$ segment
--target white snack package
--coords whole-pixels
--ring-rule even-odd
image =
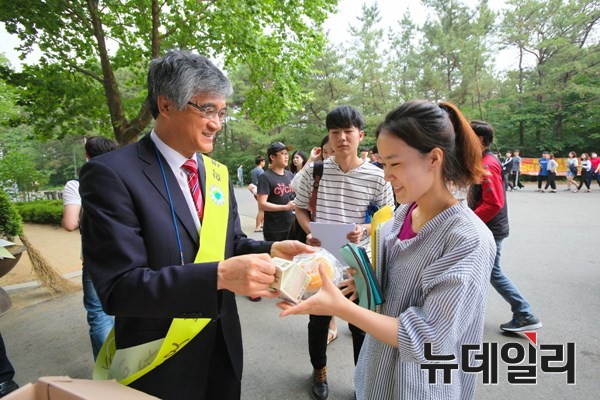
[[[313,253],[303,253],[298,255],[293,258],[294,263],[299,264],[308,275],[310,279],[304,293],[303,299],[305,299],[318,292],[322,285],[322,280],[319,271],[319,265],[324,264],[326,272],[336,286],[343,280],[345,279],[345,269],[335,256],[328,251],[322,248],[318,248],[318,250]]]
[[[303,296],[310,279],[309,275],[295,262],[275,257],[272,259],[276,266],[275,280],[270,287],[279,291],[280,295],[279,297],[285,301],[295,304],[299,303]]]

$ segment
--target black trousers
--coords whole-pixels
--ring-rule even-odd
[[[537,178],[538,189],[541,189],[542,187],[542,181],[546,180],[548,179],[548,175],[538,175]]]
[[[514,186],[510,179],[510,172],[508,171],[504,172],[502,174],[504,189],[507,190],[510,188],[512,190]]]
[[[585,184],[586,187],[589,191],[592,179],[592,175],[591,171],[583,171],[583,169],[581,175],[580,179],[581,179],[579,184],[577,190],[581,190],[582,186]]]
[[[263,234],[264,240],[269,241],[282,241],[287,239],[288,235],[288,231],[276,231],[274,232],[266,230],[263,227]]]
[[[0,383],[8,381],[14,379],[15,372],[13,367],[9,360],[6,352],[6,348],[1,334],[0,335]]]
[[[556,185],[555,181],[556,173],[554,172],[549,172],[548,174],[548,178],[544,189],[548,189],[549,185],[553,190],[556,190]]]
[[[309,315],[308,333],[309,351],[310,359],[313,369],[321,369],[327,365],[327,358],[326,354],[327,350],[327,341],[329,324],[332,316],[323,316]],[[364,331],[351,324],[348,324],[350,330],[352,334],[353,348],[355,365],[356,365],[364,339],[365,335]]]
[[[241,382],[238,378],[232,365],[222,333],[222,328],[219,321],[217,336],[211,358],[211,370],[209,374],[206,390],[206,394],[205,399],[239,400],[241,397]]]

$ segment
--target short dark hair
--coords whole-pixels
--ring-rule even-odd
[[[115,150],[117,146],[116,142],[112,140],[105,137],[99,136],[95,136],[93,137],[87,138],[85,145],[85,151],[88,157],[91,159],[99,155]]]
[[[259,155],[255,157],[255,164],[258,165],[262,162],[265,161],[265,157],[261,155]]]
[[[493,141],[494,137],[495,130],[492,125],[484,121],[478,120],[471,121],[471,126],[473,130],[477,136],[482,138],[484,147],[489,147]]]
[[[346,105],[336,107],[328,113],[326,117],[326,127],[328,130],[333,129],[357,127],[360,130],[364,130],[365,122],[363,117],[359,110],[353,107]]]
[[[378,154],[378,150],[377,145],[374,145],[371,149],[372,154]]]

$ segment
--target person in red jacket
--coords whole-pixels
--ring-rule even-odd
[[[482,149],[482,164],[487,173],[479,185],[472,185],[469,200],[470,206],[474,212],[488,227],[493,234],[497,249],[494,265],[491,275],[490,282],[494,288],[511,306],[513,317],[509,322],[499,325],[503,331],[516,332],[538,329],[542,327],[540,320],[533,314],[532,308],[516,286],[504,273],[501,268],[500,263],[503,240],[509,235],[509,226],[505,190],[502,180],[502,169],[499,161],[489,150],[494,137],[494,129],[489,123],[482,121],[472,121],[471,126],[480,140]]]
[[[594,178],[600,187],[600,156],[599,158],[596,152],[591,152],[591,157],[590,159],[592,167],[591,172],[593,180]]]

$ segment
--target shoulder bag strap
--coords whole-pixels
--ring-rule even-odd
[[[315,162],[313,166],[313,176],[314,180],[313,185],[313,189],[311,193],[311,196],[309,201],[308,210],[311,214],[311,221],[315,221],[316,217],[316,208],[317,194],[320,181],[323,174],[323,162]]]

